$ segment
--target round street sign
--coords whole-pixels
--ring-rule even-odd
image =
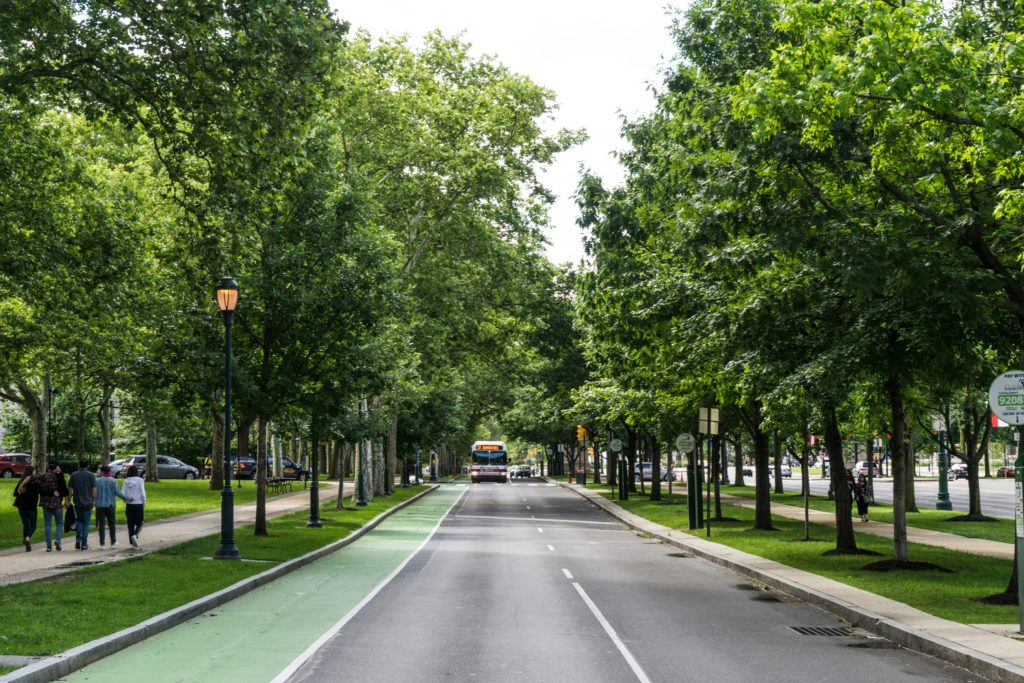
[[[546,450],[547,455],[553,455],[554,452],[552,448],[550,447],[549,446]]]
[[[616,438],[609,441],[609,447],[611,451],[617,453],[621,451],[623,445],[621,439]]]
[[[688,453],[692,451],[695,445],[695,439],[690,433],[683,433],[678,435],[675,441],[675,444],[678,450],[685,453]]]
[[[1011,425],[1019,425],[1024,424],[1024,371],[1017,370],[1004,373],[996,378],[989,389],[989,403],[992,411],[998,418]]]

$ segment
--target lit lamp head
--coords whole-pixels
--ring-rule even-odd
[[[231,313],[235,311],[238,300],[238,286],[235,280],[230,277],[223,277],[218,283],[216,287],[216,296],[219,309],[222,313]]]

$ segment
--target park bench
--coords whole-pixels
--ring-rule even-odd
[[[268,478],[266,483],[268,491],[273,494],[278,494],[282,493],[286,490],[291,491],[294,480],[290,479],[280,478]]]

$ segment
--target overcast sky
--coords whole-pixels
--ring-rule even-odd
[[[543,177],[546,185],[559,197],[551,212],[552,225],[547,254],[553,262],[578,261],[583,255],[579,229],[575,226],[576,210],[571,198],[577,184],[579,165],[586,166],[614,186],[623,176],[611,153],[622,147],[619,133],[622,114],[632,118],[653,108],[654,101],[647,85],[662,82],[661,71],[675,53],[668,29],[670,19],[662,2],[651,0],[618,1],[600,0],[520,0],[515,3],[491,3],[484,0],[364,0],[360,2],[330,0],[340,18],[377,36],[407,34],[416,39],[437,27],[449,36],[462,32],[477,54],[490,54],[510,68],[555,91],[560,106],[555,123],[556,127],[587,129],[590,141],[562,155]]]

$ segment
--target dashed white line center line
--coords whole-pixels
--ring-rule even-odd
[[[550,551],[554,552],[555,550],[555,549],[552,544],[551,546],[550,544],[547,546]]]
[[[537,529],[539,533],[543,533],[543,529],[539,527]]]
[[[573,580],[573,576],[570,571],[566,568],[563,568],[562,570],[567,579],[572,580]]]

